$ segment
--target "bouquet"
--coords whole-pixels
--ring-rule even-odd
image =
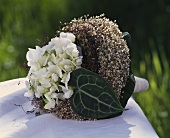
[[[27,77],[26,85],[28,90],[25,94],[26,97],[33,97],[32,104],[37,108],[48,113],[55,113],[57,117],[64,119],[87,120],[93,120],[114,117],[122,114],[128,101],[134,90],[135,84],[135,79],[131,70],[131,63],[128,45],[129,45],[130,37],[128,33],[122,33],[119,29],[117,23],[110,20],[103,15],[92,17],[82,17],[78,19],[75,19],[68,23],[63,24],[62,28],[58,30],[56,36],[49,41],[48,44],[41,47],[38,46],[34,49],[29,49],[26,56],[28,62],[29,70]]]

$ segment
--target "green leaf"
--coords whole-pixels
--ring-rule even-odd
[[[123,32],[123,35],[122,33],[124,40],[126,40],[128,47],[131,48],[131,37],[129,33],[127,32]]]
[[[125,107],[127,103],[129,98],[130,98],[134,91],[135,84],[135,80],[134,76],[132,72],[131,66],[131,62],[130,64],[130,68],[129,66],[130,70],[129,75],[127,79],[126,85],[125,86],[122,90],[121,96],[122,98],[120,100],[121,105],[124,107]],[[123,37],[126,41],[127,42],[127,46],[130,48],[132,48],[131,45],[131,37],[129,33],[127,32],[123,32]]]
[[[112,87],[108,84],[106,80],[101,77],[97,74],[88,70],[81,68],[72,72],[71,75],[70,79],[69,84],[70,85],[74,87],[74,93],[70,99],[70,104],[75,113],[83,117],[92,118],[96,118],[100,119],[101,118],[105,118],[111,116],[124,110],[121,105],[115,94],[115,93]]]
[[[121,97],[123,97],[119,99],[120,102],[122,107],[125,108],[126,105],[129,99],[132,95],[134,91],[135,83],[135,79],[133,74],[131,72],[130,75],[129,75],[125,86],[122,90],[123,93],[121,93]],[[113,116],[106,117],[108,118],[112,118],[120,115],[124,112],[123,111],[118,113],[111,115]]]
[[[125,86],[122,90],[123,94],[122,92],[121,96],[124,97],[120,99],[120,104],[121,102],[122,107],[125,107],[129,98],[130,98],[134,91],[135,83],[135,79],[133,74],[131,72],[128,78]]]

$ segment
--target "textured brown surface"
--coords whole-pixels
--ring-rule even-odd
[[[73,20],[69,23],[64,24],[64,26],[61,31],[58,31],[58,33],[62,32],[69,32],[73,33],[76,37],[76,45],[81,46],[83,56],[83,60],[82,67],[97,73],[107,80],[113,87],[119,100],[121,97],[121,89],[125,86],[129,72],[130,61],[129,54],[129,50],[124,39],[123,38],[122,33],[119,29],[117,24],[101,15],[101,16],[92,17],[88,18],[84,17],[77,19]],[[41,109],[47,112],[55,112],[58,117],[62,119],[88,120],[96,120],[94,119],[88,119],[78,116],[80,115],[75,114],[70,105],[68,100],[60,101],[59,105],[55,108],[50,111],[44,110],[42,105],[43,101],[42,100],[39,102],[34,102],[34,105],[38,106]]]
[[[130,59],[129,56],[129,50],[124,39],[123,38],[122,33],[119,29],[117,24],[101,15],[101,16],[86,18],[75,19],[73,20],[64,27],[63,27],[62,31],[66,32],[70,32],[74,34],[76,37],[76,44],[82,48],[83,56],[83,62],[82,67],[86,68],[99,74],[109,82],[113,87],[115,91],[118,98],[118,100],[121,96],[121,89],[125,86],[129,72]]]

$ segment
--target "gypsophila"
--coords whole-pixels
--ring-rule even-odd
[[[27,77],[28,77],[29,81],[26,81],[26,85],[28,90],[25,94],[26,97],[30,97],[34,95],[37,98],[42,98],[46,104],[45,104],[44,108],[46,109],[50,109],[55,108],[56,105],[58,105],[59,100],[68,99],[72,96],[73,92],[73,88],[72,87],[68,85],[68,83],[70,79],[70,73],[74,70],[81,67],[82,61],[82,56],[80,56],[79,52],[76,45],[74,44],[75,40],[75,36],[71,33],[67,33],[61,32],[59,37],[56,37],[52,39],[51,40],[48,44],[43,47],[36,46],[36,49],[29,49],[26,56],[30,69]]]

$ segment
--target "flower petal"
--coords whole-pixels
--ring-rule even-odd
[[[67,89],[67,88],[61,85],[58,85],[62,88],[63,94],[64,92],[63,98],[66,98],[67,99],[71,97],[73,93],[73,90],[71,88]]]
[[[74,35],[71,33],[67,33],[61,32],[60,34],[60,38],[66,38],[72,41],[73,42],[75,42],[75,35]]]
[[[53,73],[52,76],[53,81],[56,82],[58,81],[58,77],[57,74]]]
[[[63,96],[64,98],[68,99],[72,96],[73,92],[74,91],[70,89],[66,91]]]
[[[26,97],[32,97],[33,96],[33,92],[29,91],[28,91],[23,95]]]
[[[55,100],[54,99],[50,99],[52,100],[48,102],[44,107],[46,109],[50,109],[55,107]]]
[[[41,86],[37,86],[37,92],[41,94],[44,93],[45,93],[45,88]]]

